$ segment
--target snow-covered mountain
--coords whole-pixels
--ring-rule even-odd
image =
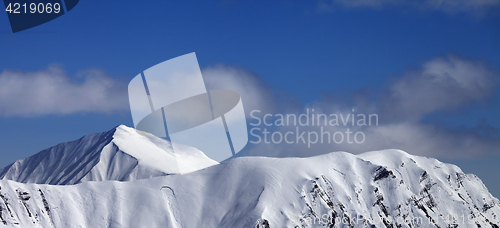
[[[60,144],[40,152],[32,156],[18,161],[0,170],[0,180],[12,180],[24,183],[30,183],[64,185],[74,184],[89,181],[117,180],[122,181],[134,180],[179,173],[179,170],[189,172],[201,169],[218,163],[206,156],[200,151],[194,148],[186,146],[179,146],[183,150],[173,152],[169,141],[162,139],[148,133],[136,131],[135,129],[121,125],[111,130],[106,132],[87,135],[75,141]]]
[[[4,180],[0,182],[0,227],[149,227],[195,228],[226,227],[230,228],[247,227],[395,227],[498,227],[500,223],[500,202],[490,194],[479,178],[471,174],[464,174],[457,166],[443,163],[435,159],[413,156],[399,150],[385,150],[356,155],[340,152],[307,158],[285,158],[241,157],[185,175],[171,175],[126,182],[111,181],[87,182],[76,185],[57,186],[53,185],[27,184]]]

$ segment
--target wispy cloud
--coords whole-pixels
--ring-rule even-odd
[[[6,70],[0,73],[0,115],[5,116],[36,116],[50,114],[68,114],[80,112],[91,112],[110,113],[114,111],[128,109],[126,83],[115,79],[107,75],[104,71],[96,69],[92,69],[80,72],[76,78],[69,77],[63,69],[59,66],[51,65],[46,69],[37,71],[29,72]]]
[[[262,114],[302,114],[309,110],[315,109],[315,114],[331,114],[376,113],[379,118],[379,125],[369,127],[349,126],[325,126],[323,130],[333,132],[345,132],[349,127],[351,132],[364,131],[366,140],[363,144],[335,143],[317,143],[309,147],[307,144],[271,144],[262,143],[251,146],[247,154],[283,157],[294,156],[309,156],[336,151],[346,151],[356,153],[374,150],[394,148],[404,150],[414,154],[436,157],[469,157],[496,153],[500,153],[500,141],[497,137],[500,133],[498,129],[492,128],[487,129],[494,137],[484,136],[484,126],[478,126],[477,129],[460,130],[443,128],[441,124],[421,121],[426,115],[445,110],[449,113],[453,113],[471,104],[487,101],[499,87],[500,74],[484,61],[467,59],[454,54],[429,60],[418,69],[389,80],[384,89],[368,93],[362,90],[344,94],[342,96],[327,94],[321,100],[302,106],[296,96],[269,86],[256,74],[245,68],[222,65],[206,68],[202,70],[207,89],[225,89],[238,92],[242,98],[248,121],[253,122],[249,114],[253,110],[260,110]],[[128,109],[127,82],[116,80],[101,70],[92,69],[80,72],[76,77],[70,77],[62,68],[50,65],[47,69],[31,72],[5,70],[0,73],[0,116],[37,116],[51,114],[69,114],[81,112],[108,113]],[[295,126],[277,126],[268,130],[281,132],[296,131]],[[321,131],[319,126],[300,127],[301,131]]]
[[[419,1],[405,0],[320,0],[318,4],[318,11],[331,11],[339,7],[348,8],[375,8],[379,9],[390,6],[402,6],[415,8],[421,10],[429,10],[442,11],[448,13],[468,12],[475,13],[483,13],[494,8],[498,8],[500,5],[500,1],[496,0],[423,0]]]
[[[439,110],[450,110],[458,108],[476,101],[480,101],[489,96],[498,83],[498,74],[489,68],[483,61],[464,59],[451,54],[446,57],[440,57],[427,62],[423,65],[421,70],[407,73],[402,77],[395,80],[384,93],[381,101],[378,105],[378,110],[385,116],[393,120],[404,120],[411,121],[420,120],[423,115]]]
[[[475,130],[460,130],[443,128],[440,123],[423,122],[422,118],[435,112],[445,110],[451,113],[476,102],[485,102],[498,87],[499,73],[483,61],[466,59],[455,55],[448,56],[435,58],[425,63],[417,70],[406,73],[389,81],[385,89],[367,94],[364,90],[351,93],[341,99],[333,95],[326,95],[322,100],[303,106],[298,105],[292,95],[284,93],[276,93],[253,73],[247,70],[225,66],[210,68],[204,71],[204,76],[210,77],[207,84],[216,85],[239,92],[243,98],[252,101],[244,103],[247,114],[254,109],[261,109],[260,118],[265,114],[292,114],[299,115],[314,109],[315,114],[340,114],[344,115],[362,113],[367,114],[374,113],[379,116],[379,125],[370,127],[346,126],[324,126],[323,131],[336,132],[344,132],[349,128],[351,132],[363,131],[366,139],[362,144],[351,143],[317,143],[310,146],[303,143],[260,143],[255,145],[246,153],[253,155],[285,157],[292,156],[305,157],[335,151],[346,151],[356,153],[382,149],[402,149],[414,154],[436,157],[470,157],[500,152],[500,140],[482,134],[479,128]],[[290,131],[296,131],[296,125],[288,126],[265,126],[261,124],[260,129],[267,128],[271,132],[279,131],[283,134]],[[321,126],[299,126],[301,131],[321,133]],[[254,119],[249,119],[250,123],[256,123]],[[250,140],[257,140],[250,135]],[[271,109],[265,107],[276,107]]]

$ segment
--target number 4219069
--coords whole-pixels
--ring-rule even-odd
[[[41,3],[32,3],[28,5],[25,3],[21,5],[20,3],[9,3],[9,4],[5,10],[9,13],[28,13],[26,12],[33,13],[59,13],[61,9],[61,5],[58,3],[45,3],[47,4]]]

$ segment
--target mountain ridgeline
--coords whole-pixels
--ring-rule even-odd
[[[183,151],[170,151],[169,142],[124,126],[120,126],[108,132],[88,135],[76,141],[61,144],[9,165],[0,171],[0,227],[167,227],[178,228],[219,227],[291,228],[314,227],[439,227],[487,227],[498,228],[500,223],[500,201],[491,195],[478,177],[471,174],[464,174],[459,167],[430,158],[415,156],[399,150],[389,150],[369,152],[357,155],[343,152],[336,152],[308,158],[284,158],[242,157],[232,159],[220,164],[208,158],[199,150],[186,146]],[[192,172],[182,175],[177,173],[178,167],[189,168]]]

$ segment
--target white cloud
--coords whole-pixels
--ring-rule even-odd
[[[423,64],[421,69],[407,73],[390,81],[385,90],[368,95],[363,91],[354,92],[342,100],[333,100],[325,99],[303,106],[291,95],[267,85],[257,74],[243,68],[221,65],[206,68],[202,70],[207,89],[224,89],[238,92],[242,97],[244,107],[250,122],[249,112],[255,109],[261,110],[263,115],[267,113],[296,114],[303,114],[306,108],[315,109],[316,114],[351,113],[353,108],[356,113],[375,113],[379,115],[379,126],[365,127],[350,127],[351,132],[364,131],[367,140],[362,144],[316,144],[308,148],[307,144],[289,144],[283,143],[278,145],[261,143],[247,150],[246,154],[283,157],[294,156],[309,156],[336,151],[346,151],[355,153],[389,148],[402,149],[413,154],[437,157],[463,157],[499,153],[500,140],[489,137],[485,137],[477,131],[452,130],[443,128],[436,124],[420,122],[423,116],[437,111],[458,109],[475,102],[481,102],[489,98],[492,93],[498,89],[499,74],[482,61],[465,59],[454,55],[432,59]],[[77,79],[68,76],[60,67],[50,65],[47,69],[33,72],[7,71],[0,72],[0,116],[33,116],[51,114],[68,114],[80,112],[93,112],[108,113],[129,108],[126,82],[121,82],[110,77],[102,71],[93,69],[81,73]],[[268,130],[285,132],[295,130],[295,126],[285,126]],[[347,127],[327,127],[323,129],[331,132],[340,131],[344,132]],[[319,132],[320,128],[316,127],[301,128],[302,131],[314,131]],[[380,97],[373,102],[373,97]]]
[[[337,131],[345,134],[347,128],[350,130],[351,144],[347,143],[346,140],[342,143],[336,144],[332,141],[328,143],[325,135],[324,139],[324,143],[317,142],[309,147],[307,144],[307,132],[315,132],[321,135],[321,131],[319,127],[299,127],[299,132],[306,132],[304,135],[305,143],[299,140],[299,143],[288,144],[284,143],[276,144],[271,143],[267,144],[262,142],[253,146],[247,154],[259,156],[290,157],[307,157],[337,151],[344,151],[352,153],[361,153],[374,150],[393,149],[400,149],[412,154],[440,158],[464,158],[479,157],[484,155],[500,153],[500,141],[497,139],[486,138],[474,133],[468,132],[452,131],[430,124],[403,122],[398,123],[384,124],[377,126],[362,128],[358,127],[324,127],[323,131],[327,131],[332,134]],[[273,130],[268,127],[268,140],[271,141],[270,136],[273,132],[277,131],[283,134],[287,132],[294,132],[290,138],[294,141],[296,129],[295,126],[274,128]],[[353,139],[354,132],[363,132],[366,139],[363,144],[356,144]],[[250,136],[250,140],[258,140],[254,137]],[[260,126],[262,131],[265,126]],[[315,140],[314,136],[310,137]]]
[[[419,1],[407,0],[320,0],[318,11],[331,11],[339,6],[347,8],[383,8],[383,7],[396,5],[403,6],[407,6],[422,10],[432,10],[441,11],[449,13],[467,12],[482,13],[492,8],[500,6],[500,1],[496,0],[423,0]]]
[[[349,128],[351,132],[363,131],[367,140],[362,144],[334,143],[316,143],[309,148],[307,144],[301,143],[286,144],[260,143],[255,145],[251,144],[249,149],[241,155],[251,155],[285,157],[294,156],[304,157],[336,151],[345,151],[356,153],[384,149],[402,149],[412,154],[436,157],[446,157],[450,158],[479,156],[494,153],[500,153],[500,140],[482,135],[479,130],[457,130],[447,129],[435,123],[422,123],[421,118],[436,111],[447,110],[452,113],[454,109],[463,108],[472,103],[485,101],[498,87],[499,74],[482,61],[465,59],[455,55],[449,55],[445,57],[438,57],[423,64],[420,70],[409,72],[389,82],[386,88],[374,94],[367,95],[362,91],[351,94],[344,101],[336,99],[334,101],[326,99],[309,104],[304,107],[299,107],[296,102],[286,102],[290,95],[273,93],[270,87],[265,85],[257,76],[239,68],[225,67],[210,68],[211,85],[215,87],[219,82],[221,87],[239,92],[243,98],[249,100],[249,105],[244,102],[245,109],[247,113],[253,109],[261,109],[260,117],[267,113],[295,114],[297,116],[309,110],[314,109],[316,114],[347,114],[351,113],[378,114],[380,122],[378,126],[364,127],[350,126],[324,127],[324,131],[333,133],[337,131],[344,132]],[[295,126],[281,126],[277,127],[260,125],[261,131],[266,128],[271,132],[280,131],[283,135],[287,132],[296,130]],[[308,127],[299,127],[301,131],[320,132],[320,126]],[[273,109],[258,108],[262,103],[264,107],[280,104],[277,108]],[[249,119],[250,123],[255,123],[255,119]],[[250,140],[258,140],[250,135]],[[372,96],[379,97],[375,102]]]
[[[426,0],[422,7],[435,10],[440,10],[451,13],[460,12],[469,12],[467,11],[481,12],[493,7],[497,7],[500,5],[500,1],[496,0]]]
[[[68,114],[80,112],[94,112],[109,113],[118,110],[124,110],[128,109],[126,83],[116,80],[105,74],[102,70],[92,69],[81,72],[76,79],[69,77],[62,68],[53,65],[44,70],[28,72],[5,70],[0,73],[0,115],[7,116],[36,116],[50,114]]]
[[[387,4],[395,4],[403,1],[393,0],[333,0],[332,3],[338,4],[347,7],[380,7]]]
[[[439,110],[452,110],[475,101],[479,101],[490,95],[492,91],[496,86],[498,78],[496,73],[491,70],[481,61],[464,59],[454,55],[449,55],[446,57],[440,57],[425,63],[420,71],[407,73],[406,75],[394,81],[385,93],[383,98],[379,104],[379,111],[387,117],[392,119],[413,121],[418,120],[424,115]]]

